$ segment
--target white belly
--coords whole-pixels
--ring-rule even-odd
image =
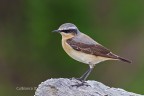
[[[96,56],[89,54],[83,53],[79,51],[77,51],[71,48],[71,46],[69,46],[66,42],[62,42],[62,44],[63,48],[68,55],[74,59],[78,61],[86,64],[90,64],[94,65],[100,62],[107,60],[109,60],[109,58],[102,57],[98,56]]]

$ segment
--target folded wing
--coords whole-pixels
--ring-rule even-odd
[[[67,42],[74,50],[84,52],[82,53],[91,54],[97,56],[98,56],[114,59],[118,59],[125,62],[131,63],[131,61],[125,59],[116,55],[111,52],[110,51],[110,50],[106,48],[99,44],[86,44],[82,42],[78,42],[74,40],[71,38],[72,39],[68,39]]]

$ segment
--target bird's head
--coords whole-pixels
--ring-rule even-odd
[[[63,36],[61,37],[67,38],[71,38],[77,35],[79,31],[78,29],[74,24],[70,23],[65,23],[61,25],[58,29],[59,30],[55,30],[52,32],[57,32],[61,34]]]

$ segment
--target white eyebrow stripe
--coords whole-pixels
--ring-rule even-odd
[[[67,28],[60,28],[57,30],[65,30],[74,29],[78,29],[75,27],[69,27]]]

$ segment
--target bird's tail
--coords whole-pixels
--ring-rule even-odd
[[[132,61],[126,59],[121,57],[118,57],[119,60],[129,63],[132,63]]]

